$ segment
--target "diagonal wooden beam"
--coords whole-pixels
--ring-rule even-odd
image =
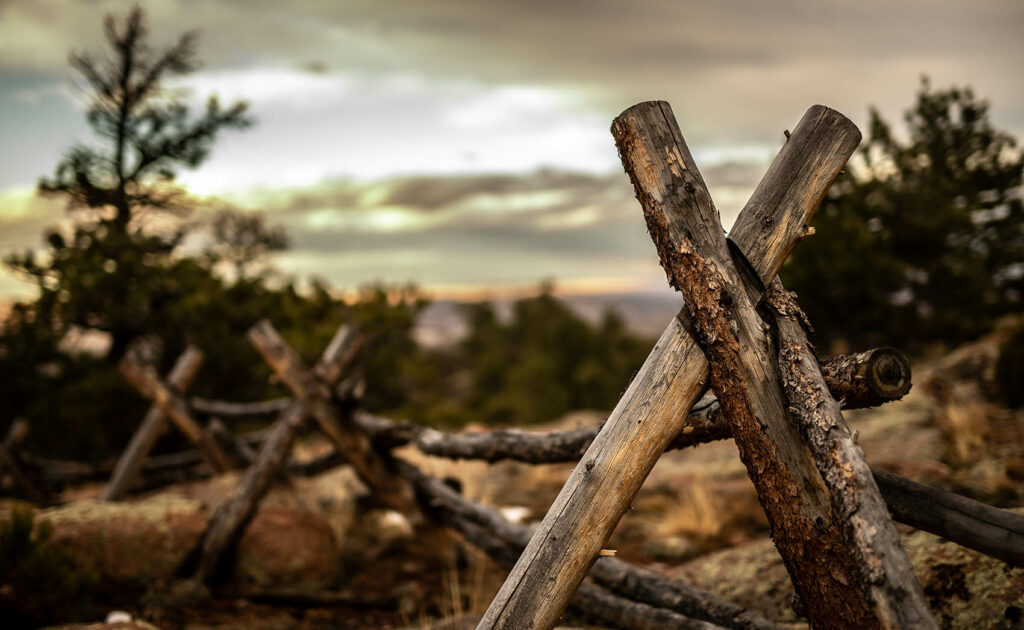
[[[830,495],[836,524],[843,533],[847,547],[879,622],[886,628],[935,627],[924,593],[902,546],[885,501],[860,448],[844,419],[839,404],[830,392],[805,331],[805,318],[795,300],[795,294],[786,291],[777,277],[769,287],[765,303],[774,315],[778,366],[792,418],[800,429]],[[881,371],[895,370],[897,366],[886,366]]]
[[[339,452],[348,460],[362,480],[388,505],[405,513],[415,521],[418,517],[414,494],[407,482],[395,473],[390,455],[376,450],[367,436],[358,429],[349,418],[343,417],[331,400],[331,387],[323,378],[331,377],[333,368],[309,370],[304,367],[300,358],[266,319],[252,326],[248,334],[250,341],[296,398]]]
[[[287,407],[273,425],[250,466],[225,502],[220,505],[212,518],[201,543],[196,579],[207,584],[216,577],[228,551],[244,529],[270,485],[275,475],[284,471],[284,465],[292,443],[306,415],[306,409],[302,400],[295,400]],[[333,385],[352,365],[362,344],[363,338],[354,328],[341,326],[314,369],[325,385]]]
[[[141,395],[151,400],[172,422],[187,439],[194,444],[203,456],[204,460],[217,472],[226,472],[232,468],[232,462],[217,443],[212,434],[199,424],[193,417],[184,398],[176,391],[161,380],[154,367],[143,360],[130,350],[119,364],[119,369],[123,377],[138,390]]]
[[[811,625],[817,628],[937,628],[860,449],[854,445],[837,404],[828,391],[797,317],[800,309],[791,303],[779,306],[783,294],[776,280],[769,301],[778,313],[778,351],[768,326],[757,310],[766,283],[773,282],[777,268],[757,269],[723,235],[719,216],[667,102],[649,102],[632,107],[617,118],[612,129],[670,283],[684,295],[694,330],[711,363],[711,384],[766,513],[772,534]],[[762,237],[771,232],[740,217],[737,229]],[[788,253],[796,240],[777,244]],[[819,119],[830,111],[820,107]]]
[[[552,627],[667,445],[684,427],[689,409],[706,388],[709,364],[699,343],[689,334],[683,312],[666,329],[589,449],[576,467],[481,621],[480,628],[548,628]],[[762,277],[772,278],[803,233],[810,217],[861,138],[858,129],[839,113],[817,106],[806,113],[746,205],[738,222],[763,226],[761,230],[733,230],[733,238]],[[817,507],[823,511],[827,500]]]
[[[101,501],[114,501],[123,496],[139,472],[153,447],[166,426],[166,414],[159,405],[153,404],[148,411],[139,427],[133,435],[128,446],[119,458],[109,482],[99,497]],[[180,392],[185,392],[193,381],[203,361],[203,354],[197,347],[189,345],[179,357],[168,376],[168,386]]]

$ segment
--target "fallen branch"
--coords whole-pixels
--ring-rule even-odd
[[[873,470],[873,475],[894,519],[906,524],[999,559],[1015,566],[1024,566],[1024,516],[994,507],[963,496],[924,485],[884,471]]]
[[[646,570],[636,568],[618,559],[609,557],[598,560],[590,571],[590,577],[619,595],[618,602],[600,597],[600,591],[592,594],[593,587],[582,586],[578,594],[588,592],[582,599],[582,612],[589,612],[590,605],[615,606],[634,600],[647,608],[629,608],[644,618],[654,618],[650,609],[669,611],[691,624],[677,627],[708,627],[692,625],[692,619],[698,619],[721,627],[764,630],[775,629],[775,625],[755,612],[743,608],[713,594]],[[439,519],[457,530],[503,565],[512,566],[533,535],[529,528],[509,522],[495,510],[467,499],[440,480],[425,474],[407,462],[402,462],[400,473],[415,486],[420,501]],[[609,611],[603,620],[619,626],[624,619],[615,617],[618,613]],[[659,627],[655,626],[629,626],[634,627]],[[684,623],[674,617],[676,623]]]

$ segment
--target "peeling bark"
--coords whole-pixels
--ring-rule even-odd
[[[855,443],[836,401],[829,392],[804,328],[804,317],[795,300],[795,294],[785,291],[777,278],[769,288],[765,302],[775,315],[778,349],[778,364],[792,415],[800,427],[829,491],[835,516],[854,558],[861,582],[883,628],[937,628],[922,590],[900,541],[888,510],[860,448]],[[883,364],[891,358],[883,354],[882,361],[866,361],[867,365]]]
[[[880,620],[862,595],[858,569],[831,514],[829,493],[798,430],[790,420],[770,339],[739,269],[735,267],[713,203],[666,102],[635,105],[617,118],[612,129],[670,283],[682,292],[692,317],[695,332],[711,364],[711,384],[769,521],[772,538],[784,560],[809,620],[814,627],[861,628],[878,626]],[[827,108],[814,108],[801,124],[811,124],[826,117],[843,119]],[[752,265],[761,282],[773,279],[778,268],[765,268],[763,275]],[[852,133],[854,147],[860,134],[846,121]],[[782,248],[788,254],[797,239],[793,238]],[[848,154],[838,156],[845,162]]]
[[[480,627],[551,628],[663,451],[685,425],[687,413],[707,385],[708,361],[682,317],[673,319],[581,461],[571,475],[482,620]],[[835,176],[840,171],[859,140],[859,133],[845,118],[821,107],[811,108],[778,155],[734,226],[733,236],[761,277],[774,277]],[[680,152],[671,152],[634,160],[647,180],[657,177],[653,159],[678,172],[689,166]],[[659,197],[686,191],[684,181],[676,188],[654,190]],[[717,222],[700,229],[721,232]],[[628,149],[620,144],[624,157]]]

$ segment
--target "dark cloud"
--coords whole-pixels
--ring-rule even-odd
[[[400,1],[354,0],[338,3],[303,0],[287,3],[258,0],[207,2],[173,1],[143,3],[161,35],[198,27],[203,31],[202,56],[213,67],[316,63],[341,72],[420,75],[445,80],[540,84],[588,93],[588,104],[609,115],[637,100],[654,97],[671,100],[697,137],[776,133],[813,102],[824,102],[861,117],[872,102],[895,114],[908,101],[918,73],[930,72],[938,83],[973,83],[1001,107],[1000,115],[1013,124],[1024,124],[1024,88],[1015,80],[1023,50],[1024,3],[1014,0],[993,0],[984,2],[871,0],[809,3],[803,0],[726,0],[711,2],[510,0],[498,3],[469,0]],[[61,71],[68,46],[95,47],[102,43],[97,15],[129,6],[127,2],[66,3],[55,0],[8,0],[0,10],[0,64],[9,68]]]

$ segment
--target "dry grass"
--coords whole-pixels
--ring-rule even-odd
[[[937,411],[936,422],[941,432],[945,446],[945,458],[949,464],[955,468],[971,465],[986,453],[986,444],[989,426],[988,419],[988,407],[984,402],[971,401],[962,403],[956,402],[945,405]]]
[[[671,504],[658,519],[655,529],[656,534],[661,537],[684,536],[699,542],[707,541],[719,537],[727,524],[723,517],[724,513],[720,501],[706,482],[701,478],[695,478],[680,494],[677,501]]]

